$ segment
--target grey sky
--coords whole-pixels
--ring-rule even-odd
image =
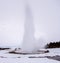
[[[12,45],[13,46],[20,45],[20,43],[21,43],[23,38],[24,28],[25,14],[25,3],[24,2],[26,1],[22,0],[0,0],[0,44],[5,46],[6,45]],[[41,37],[47,40],[47,42],[52,41],[59,41],[60,39],[60,0],[28,0],[28,2],[30,6],[32,13],[34,21],[35,31],[35,36],[37,39]]]

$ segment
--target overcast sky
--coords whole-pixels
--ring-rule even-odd
[[[20,46],[22,42],[24,33],[24,29],[25,15],[26,15],[25,10],[26,10],[25,7],[26,7],[25,4],[25,0],[0,0],[0,45],[3,46],[9,45],[12,46]],[[35,38],[38,39],[42,37],[43,38],[48,42],[53,41],[59,41],[60,39],[60,0],[27,0],[31,9],[33,17],[35,30]]]

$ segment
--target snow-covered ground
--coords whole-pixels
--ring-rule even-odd
[[[38,57],[39,56],[43,57],[46,56],[54,56],[59,55],[60,57],[60,48],[57,48],[53,49],[47,49],[51,52],[48,53],[40,54],[26,55],[14,54],[9,54],[8,51],[10,50],[3,50],[5,51],[1,50],[0,53],[0,63],[60,63],[60,61],[55,60],[46,58],[30,58],[28,57],[34,56]]]

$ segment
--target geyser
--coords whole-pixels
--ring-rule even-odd
[[[24,27],[25,27],[24,30],[24,35],[23,39],[22,50],[25,52],[33,52],[35,49],[35,44],[34,31],[35,31],[34,28],[33,19],[31,11],[28,5],[26,7],[26,19]]]

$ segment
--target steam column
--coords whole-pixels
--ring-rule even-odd
[[[25,52],[33,52],[34,48],[35,48],[34,43],[35,43],[34,32],[34,28],[33,19],[29,6],[27,4],[26,9],[26,21],[24,27],[25,27],[24,30],[24,35],[23,39],[22,50]]]

